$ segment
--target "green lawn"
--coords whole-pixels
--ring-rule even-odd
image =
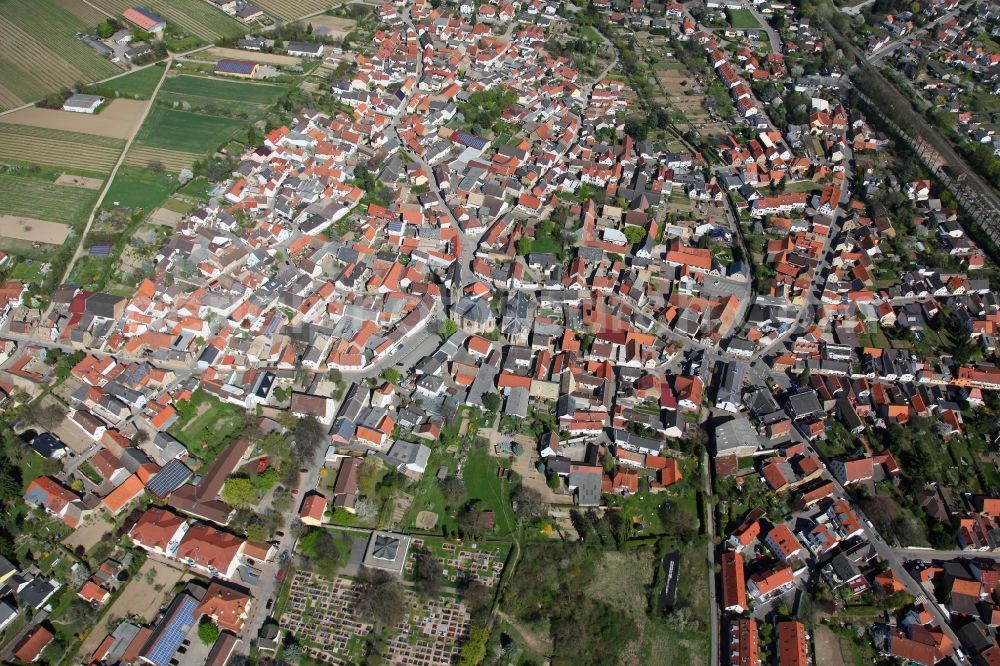
[[[199,389],[193,395],[189,402],[182,402],[177,405],[178,420],[168,431],[188,448],[191,453],[206,463],[210,462],[230,440],[242,431],[244,422],[244,412],[235,406],[225,403]]]
[[[172,77],[166,80],[160,90],[160,94],[175,93],[182,95],[212,99],[220,101],[240,102],[263,105],[270,105],[277,101],[286,91],[285,87],[266,84],[234,81],[198,76],[181,75]]]
[[[433,531],[453,533],[458,529],[455,517],[451,514],[457,511],[457,508],[448,508],[436,477],[436,470],[443,465],[453,467],[454,463],[451,456],[446,456],[440,448],[433,448],[431,457],[427,466],[427,470],[416,487],[408,492],[414,495],[414,500],[403,520],[403,524],[410,530],[415,529],[416,517],[420,511],[430,511],[438,514],[438,521]]]
[[[762,27],[759,22],[750,10],[744,9],[727,9],[727,13],[729,17],[730,25],[736,29],[758,29]]]
[[[32,282],[41,281],[43,277],[40,270],[43,262],[36,261],[31,259],[22,259],[17,261],[10,275],[12,279],[20,280],[28,282]]]
[[[479,500],[489,509],[494,511],[496,522],[495,536],[508,536],[515,529],[512,521],[513,513],[510,503],[510,483],[496,476],[501,462],[490,456],[484,447],[474,445],[468,456],[463,472],[463,479],[469,500]]]
[[[0,213],[64,223],[72,225],[84,221],[95,203],[98,194],[95,190],[57,185],[44,179],[0,174]]]
[[[94,93],[110,98],[123,97],[134,99],[149,99],[163,74],[163,66],[157,65],[135,71],[109,81],[91,86]]]
[[[242,120],[211,116],[160,107],[154,107],[148,115],[136,138],[136,144],[175,151],[202,154],[210,153],[230,140],[235,133],[246,124]]]
[[[102,203],[104,207],[118,207],[134,209],[141,209],[148,212],[163,204],[176,187],[176,180],[167,174],[158,174],[142,167],[123,165],[117,173]]]
[[[609,507],[620,507],[627,523],[634,519],[643,524],[643,532],[637,536],[649,536],[663,534],[663,528],[660,516],[660,506],[667,502],[686,513],[695,521],[699,516],[699,496],[701,492],[700,465],[696,459],[689,458],[679,460],[681,472],[683,477],[681,481],[662,492],[655,493],[647,492],[640,492],[624,498],[619,495],[606,494],[604,497]]]

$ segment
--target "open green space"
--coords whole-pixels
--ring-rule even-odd
[[[95,84],[89,87],[88,91],[109,98],[123,97],[133,99],[149,99],[163,74],[163,68],[160,64],[144,68],[102,83]]]
[[[732,27],[736,29],[757,29],[761,28],[760,23],[751,11],[746,9],[727,9],[727,14],[729,18],[729,22]]]
[[[284,87],[267,84],[234,81],[198,76],[179,75],[171,77],[166,80],[160,90],[160,95],[164,96],[170,93],[193,97],[206,98],[220,101],[239,102],[263,105],[270,105],[277,101],[285,92]]]
[[[128,165],[123,165],[118,171],[102,203],[106,207],[117,207],[135,209],[141,209],[148,212],[163,204],[176,187],[176,181],[174,177],[164,173],[159,173],[140,167]]]
[[[490,456],[485,447],[474,445],[470,451],[463,472],[463,479],[469,500],[478,500],[495,513],[496,525],[495,536],[503,536],[510,534],[514,529],[510,506],[510,482],[497,476],[501,461]]]
[[[96,190],[64,186],[39,178],[25,177],[0,173],[0,213],[71,224],[82,222],[89,214],[99,194]]]
[[[245,419],[245,413],[235,406],[221,401],[200,389],[193,393],[190,401],[177,403],[176,408],[179,419],[169,430],[170,434],[187,447],[191,454],[206,463],[210,462],[230,440],[242,431]]]
[[[245,124],[241,120],[225,118],[159,107],[155,107],[149,113],[136,138],[136,144],[175,151],[202,154],[211,152],[229,140]]]

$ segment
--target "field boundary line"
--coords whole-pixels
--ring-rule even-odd
[[[127,153],[150,111],[154,106],[154,100],[169,72],[172,64],[172,58],[168,57],[161,78],[152,92],[146,110],[136,124],[120,153],[118,158],[92,208],[86,224],[81,233],[76,250],[68,264],[59,284],[64,284],[70,275],[75,264],[82,254],[85,240],[96,216],[96,212],[101,205],[111,186],[117,173],[124,162]]]

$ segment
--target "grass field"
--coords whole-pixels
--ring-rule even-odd
[[[64,168],[101,174],[107,174],[116,162],[124,144],[122,140],[74,132],[12,124],[0,123],[0,161],[6,161]]]
[[[144,0],[143,6],[165,18],[170,22],[203,39],[213,41],[225,36],[231,37],[242,36],[247,29],[237,21],[203,0]],[[116,16],[135,4],[134,0],[95,0],[91,3]]]
[[[160,96],[176,95],[225,102],[239,102],[264,106],[274,104],[286,91],[284,87],[266,84],[230,81],[199,76],[178,75],[167,78],[160,90]]]
[[[495,536],[505,536],[510,534],[515,526],[511,523],[512,513],[510,502],[510,484],[496,475],[499,465],[497,460],[491,457],[483,447],[474,446],[470,452],[463,471],[463,479],[468,497],[472,500],[479,500],[489,509],[494,511],[496,522]]]
[[[761,25],[752,12],[746,9],[728,9],[727,11],[731,26],[736,29],[760,29]]]
[[[188,448],[192,455],[207,463],[214,459],[231,438],[242,431],[244,420],[244,412],[233,405],[223,402],[199,389],[192,396],[190,402],[178,404],[177,410],[180,417],[169,432]]]
[[[171,193],[176,185],[176,181],[168,175],[155,173],[147,169],[126,164],[119,169],[106,195],[102,205],[106,207],[114,206],[135,209],[142,209],[148,213],[163,203]]]
[[[108,77],[122,71],[75,37],[76,33],[89,30],[94,27],[52,0],[0,0],[0,108],[10,108],[21,103],[32,101],[65,87]]]
[[[95,202],[98,194],[95,190],[57,185],[44,179],[0,174],[0,213],[70,224],[77,224],[87,217]]]
[[[209,152],[227,142],[245,123],[239,120],[205,115],[159,107],[155,107],[148,115],[136,138],[136,142],[140,145],[201,154]]]
[[[159,66],[150,66],[103,83],[92,86],[93,93],[109,98],[124,97],[132,99],[149,99],[163,73],[163,68]]]

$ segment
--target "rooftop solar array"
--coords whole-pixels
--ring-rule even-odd
[[[193,625],[195,612],[200,603],[193,597],[186,595],[170,618],[168,623],[160,633],[151,649],[147,650],[145,658],[156,666],[167,666]]]
[[[193,473],[184,463],[176,459],[171,461],[158,472],[149,482],[147,489],[157,497],[162,499],[185,483]]]

